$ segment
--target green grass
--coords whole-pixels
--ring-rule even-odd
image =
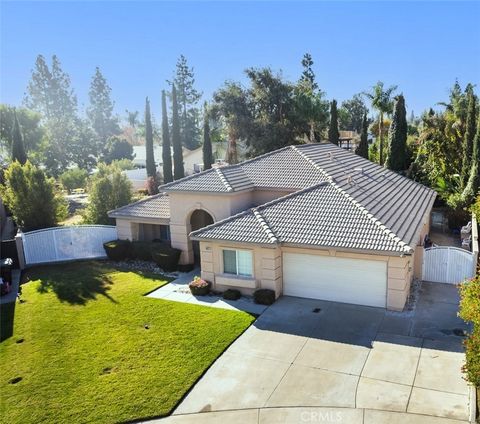
[[[253,317],[244,313],[148,298],[143,295],[166,283],[164,279],[140,273],[112,269],[101,263],[91,262],[39,268],[29,272],[29,282],[22,286],[22,303],[16,303],[14,310],[13,333],[10,338],[12,305],[1,307],[2,337],[7,337],[0,345],[0,415],[2,422],[11,423],[112,423],[165,415],[171,412],[187,391],[227,346],[251,324]],[[15,384],[11,384],[15,378],[22,378]]]

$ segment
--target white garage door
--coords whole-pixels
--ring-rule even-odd
[[[371,306],[386,307],[387,269],[386,262],[342,258],[305,254],[283,253],[283,289],[285,295],[318,299]]]

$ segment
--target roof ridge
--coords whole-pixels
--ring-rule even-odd
[[[262,215],[258,210],[257,208],[253,208],[252,211],[255,217],[271,242],[275,244],[279,242],[278,238],[275,235],[273,231]]]
[[[215,170],[219,177],[222,183],[223,183],[227,190],[227,192],[231,192],[234,191],[232,187],[229,183],[227,179],[221,170],[220,167],[216,167]]]
[[[322,175],[327,178],[328,181],[333,180],[333,178],[323,169],[315,162],[311,159],[303,152],[296,146],[291,146],[293,150],[297,153],[309,163],[322,173]],[[309,144],[314,144],[312,143],[311,143]],[[319,143],[318,143],[316,144],[321,144]]]
[[[327,179],[330,184],[342,194],[355,206],[373,222],[386,235],[401,246],[406,253],[411,253],[412,250],[410,246],[406,243],[368,210],[337,184],[334,181],[332,177],[315,162],[312,160],[304,153],[294,146],[292,146],[299,154],[315,166]]]
[[[186,181],[194,178],[200,175],[204,175],[208,173],[214,172],[216,168],[211,168],[200,172],[185,176],[177,180],[172,181],[168,183],[160,185],[159,188],[167,188],[167,189],[171,186],[180,182]]]
[[[168,193],[162,192],[149,196],[123,206],[114,209],[107,212],[107,214],[108,214],[122,210],[126,208],[152,200],[159,197],[168,196]]]

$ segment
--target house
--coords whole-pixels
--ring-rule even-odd
[[[399,311],[404,307],[413,277],[420,278],[423,254],[422,242],[429,231],[430,213],[436,194],[426,187],[330,143],[316,143],[286,147],[239,164],[208,170],[162,186],[162,194],[113,211],[109,215],[116,218],[119,239],[152,239],[153,234],[168,233],[160,227],[168,225],[171,244],[182,251],[181,264],[200,264],[202,277],[212,282],[216,291],[234,287],[249,295],[257,288],[273,289],[277,296],[286,295],[381,307]]]

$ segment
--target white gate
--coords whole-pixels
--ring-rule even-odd
[[[102,258],[106,256],[103,243],[117,238],[116,226],[88,225],[83,226],[59,227],[45,229],[23,233],[22,238],[23,247],[26,265],[56,262],[71,260],[84,259]]]
[[[459,283],[474,276],[474,255],[468,251],[460,248],[439,246],[425,249],[424,253],[422,275],[422,279],[426,281],[455,284]]]

